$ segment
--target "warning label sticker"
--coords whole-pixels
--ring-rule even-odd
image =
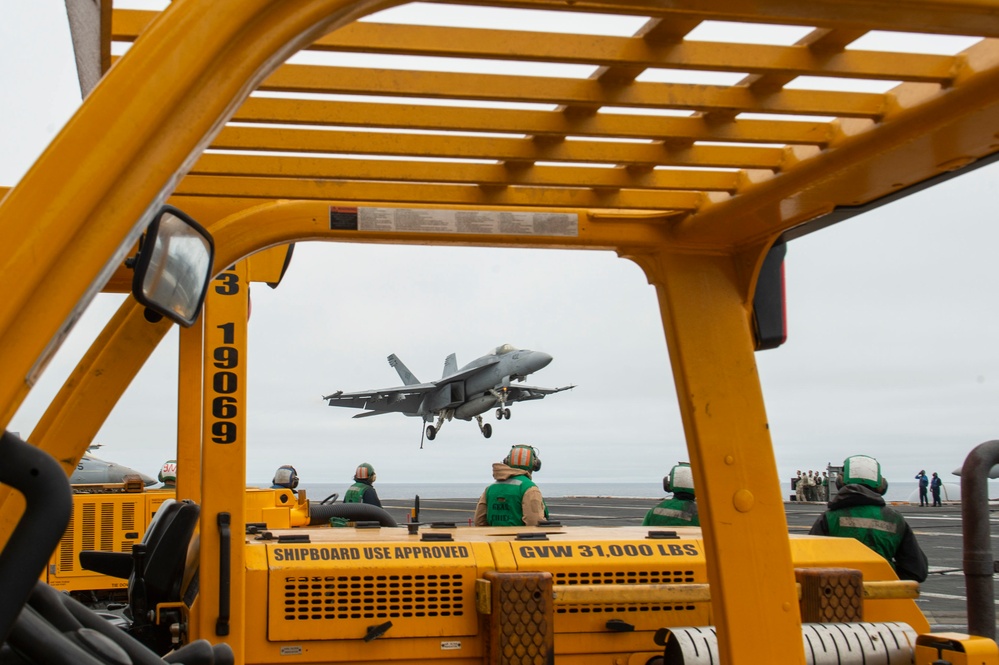
[[[330,230],[357,230],[371,232],[395,232],[459,234],[553,236],[562,237],[578,237],[578,213],[545,212],[482,211],[368,207],[350,208],[330,206]]]
[[[412,545],[397,545],[393,546],[327,546],[285,547],[275,546],[268,549],[274,562],[299,561],[337,561],[360,560],[426,560],[471,559],[471,552],[466,545],[442,545],[438,546]]]
[[[519,556],[526,559],[612,557],[700,557],[700,552],[695,544],[689,543],[676,544],[622,543],[612,543],[610,544],[581,544],[523,545],[518,547]]]

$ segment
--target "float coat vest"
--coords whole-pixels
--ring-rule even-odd
[[[830,536],[850,537],[860,541],[875,551],[887,560],[892,563],[905,531],[905,519],[898,513],[884,506],[868,505],[861,505],[829,511],[826,516]]]
[[[363,497],[365,492],[371,485],[359,482],[355,482],[346,492],[343,499],[343,503],[363,503]]]
[[[524,475],[517,475],[504,480],[496,481],[486,489],[486,503],[487,507],[486,518],[489,526],[524,526],[523,506],[523,497],[527,490],[535,486],[532,480]],[[545,506],[545,518],[548,518],[547,506]]]
[[[647,513],[643,522],[642,526],[699,526],[699,520],[696,502],[690,500],[674,497],[663,501]]]

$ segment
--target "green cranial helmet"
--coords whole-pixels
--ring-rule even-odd
[[[511,467],[532,472],[539,471],[541,467],[541,461],[538,455],[538,451],[530,445],[513,445],[510,452],[502,462]]]
[[[694,495],[694,483],[692,471],[689,463],[679,463],[672,468],[669,475],[664,480],[664,489],[668,492],[684,492]]]
[[[883,494],[887,488],[887,481],[882,477],[880,464],[875,458],[864,455],[857,455],[846,458],[843,467],[842,485],[856,484],[865,486]]]
[[[374,482],[376,475],[373,466],[367,463],[361,463],[355,471],[354,478],[355,481],[361,481]]]

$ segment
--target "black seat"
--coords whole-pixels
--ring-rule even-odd
[[[171,499],[163,502],[149,525],[141,543],[135,545],[131,553],[96,552],[88,551],[79,553],[81,566],[86,569],[128,580],[129,613],[132,622],[128,632],[158,653],[163,654],[173,648],[170,630],[171,619],[162,618],[159,624],[155,623],[155,608],[162,603],[181,602],[189,546],[198,523],[200,508],[192,502]]]
[[[145,597],[141,599],[135,597],[138,570],[133,570],[129,580],[129,602],[132,606],[144,601],[147,608],[154,609],[158,603],[180,601],[188,550],[197,525],[200,512],[199,506],[189,501],[166,500],[159,508],[143,539],[145,547],[145,564],[142,575],[145,588]]]

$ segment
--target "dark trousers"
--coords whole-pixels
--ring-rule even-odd
[[[920,502],[920,506],[928,506],[929,504],[927,490],[924,486],[919,489]]]

